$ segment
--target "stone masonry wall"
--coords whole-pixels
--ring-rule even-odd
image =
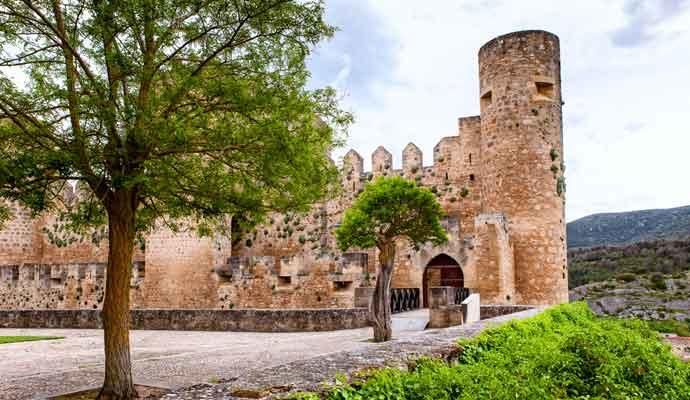
[[[541,31],[524,31],[501,36],[484,45],[479,51],[482,173],[482,213],[504,213],[509,222],[509,229],[515,252],[515,274],[517,290],[517,302],[521,304],[553,304],[567,301],[567,280],[565,242],[562,128],[559,39],[555,35]]]
[[[4,203],[9,205],[13,218],[8,222],[0,232],[0,265],[5,265],[20,264],[24,262],[33,263],[40,261],[40,257],[42,245],[42,239],[40,233],[40,220],[32,217],[30,212],[13,203]]]
[[[362,328],[369,326],[368,311],[365,307],[344,309],[263,310],[184,310],[176,309],[166,310],[156,309],[132,310],[130,314],[130,328],[138,330],[224,331],[243,332],[303,332],[326,331]],[[63,329],[102,329],[100,310],[0,310],[0,328],[40,328]]]

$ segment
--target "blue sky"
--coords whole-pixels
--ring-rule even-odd
[[[593,213],[690,205],[690,0],[580,0],[576,2],[487,0],[466,1],[448,0],[327,0],[329,21],[341,29],[334,38],[317,49],[310,62],[313,86],[333,85],[340,91],[343,106],[355,114],[356,122],[351,129],[346,147],[335,152],[336,159],[353,147],[370,163],[370,155],[380,143],[393,153],[396,167],[400,167],[401,151],[407,143],[414,142],[423,150],[426,164],[431,163],[432,148],[441,137],[456,134],[457,117],[479,114],[477,52],[482,44],[496,36],[516,30],[543,29],[559,35],[561,41],[564,105],[564,133],[568,191],[567,221]]]

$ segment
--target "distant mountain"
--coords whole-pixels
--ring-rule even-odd
[[[669,209],[647,210],[627,212],[594,214],[574,221],[567,224],[567,233],[568,247],[572,248],[608,245],[620,245],[652,240],[668,239],[679,239],[690,238],[690,206]]]

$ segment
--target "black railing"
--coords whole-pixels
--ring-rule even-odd
[[[455,305],[460,304],[469,297],[470,293],[470,289],[468,288],[456,288],[455,295],[454,303],[457,304]]]
[[[395,288],[391,290],[391,307],[392,313],[398,313],[412,310],[420,308],[420,288]]]

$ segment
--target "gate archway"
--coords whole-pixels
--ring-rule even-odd
[[[464,274],[458,262],[453,258],[444,253],[436,256],[429,261],[425,268],[423,278],[423,307],[428,309],[429,303],[429,287],[447,286],[459,288],[464,288]]]

